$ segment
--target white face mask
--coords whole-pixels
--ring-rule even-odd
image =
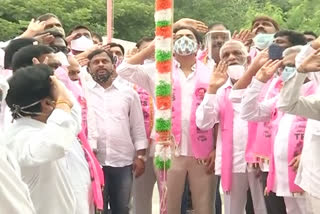
[[[242,77],[245,72],[245,68],[244,65],[230,65],[228,68],[227,72],[229,77],[234,80],[238,80]]]
[[[198,48],[198,47],[197,43],[193,40],[187,37],[188,36],[184,36],[175,41],[174,46],[174,50],[175,54],[182,56],[188,56],[196,53]]]
[[[254,46],[257,48],[261,50],[263,50],[267,48],[273,43],[274,35],[275,34],[271,34],[259,33],[260,34],[256,35],[254,39],[253,38]]]
[[[77,51],[85,51],[90,48],[93,47],[94,44],[92,40],[84,36],[82,36],[79,38],[71,41],[71,49]]]
[[[296,68],[294,67],[290,67],[286,66],[282,72],[281,74],[281,78],[283,82],[285,82],[292,78],[296,72]]]

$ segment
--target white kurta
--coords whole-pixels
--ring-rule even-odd
[[[69,177],[64,165],[66,163],[65,154],[74,140],[78,126],[77,122],[72,118],[70,114],[58,109],[53,111],[46,124],[36,120],[26,117],[18,119],[7,131],[5,141],[8,147],[13,153],[18,161],[21,168],[21,173],[23,181],[28,185],[30,192],[32,201],[35,207],[37,213],[58,214],[67,213],[76,214],[76,203]]]
[[[74,138],[74,142],[72,144],[70,149],[64,158],[66,159],[65,164],[66,170],[68,174],[76,200],[76,214],[93,214],[94,212],[93,196],[92,192],[91,181],[89,166],[85,157],[84,151],[81,146],[80,142]]]
[[[248,137],[248,122],[241,119],[240,116],[240,103],[233,102],[234,119],[233,120],[233,173],[245,173],[247,170],[247,164],[245,158],[245,151],[247,143]],[[220,110],[219,104],[221,99],[223,99],[222,92],[227,87],[232,86],[230,78],[225,85],[220,88],[216,94],[206,94],[202,102],[197,109],[196,114],[196,121],[197,125],[200,129],[207,130],[213,128],[214,124],[219,123],[220,118],[219,114]],[[221,173],[222,144],[221,135],[221,127],[219,126],[216,148],[216,154],[215,173],[220,176]]]
[[[181,107],[181,142],[179,148],[180,149],[179,154],[182,156],[193,156],[190,136],[189,132],[190,128],[190,117],[192,105],[192,94],[193,94],[196,82],[196,77],[195,73],[196,71],[196,67],[193,67],[193,71],[187,78],[184,73],[181,69],[179,63],[175,62],[176,69],[178,69],[179,75],[179,79],[181,87]],[[143,88],[154,98],[155,94],[154,87],[155,89],[156,67],[154,63],[150,64],[140,65],[132,65],[124,61],[117,69],[118,74],[124,79],[138,85]]]
[[[29,191],[27,185],[22,181],[20,173],[20,169],[18,164],[14,158],[6,148],[3,144],[2,136],[1,135],[0,150],[0,193],[1,197],[0,202],[0,207],[1,213],[20,214],[22,213],[27,214],[34,214],[35,210],[33,204],[31,200]]]
[[[273,155],[274,153],[275,175],[275,182],[273,190],[278,196],[289,197],[293,196],[289,189],[288,168],[288,146],[289,136],[291,129],[295,116],[288,114],[284,114],[279,122],[277,135],[275,137]],[[270,121],[275,107],[275,104],[279,98],[279,96],[259,102],[259,97],[263,88],[265,84],[254,78],[252,82],[247,89],[243,97],[242,104],[241,117],[249,121],[263,121],[267,122]],[[273,83],[269,86],[273,88]],[[299,90],[297,93],[299,94]]]
[[[302,188],[312,196],[320,198],[320,189],[315,187],[320,187],[320,155],[319,157],[320,149],[320,121],[320,99],[318,94],[313,95],[306,97],[300,97],[298,91],[303,83],[307,75],[303,74],[297,73],[294,77],[287,82],[284,86],[281,93],[281,98],[278,104],[278,108],[288,112],[294,114],[309,118],[305,132],[304,141],[304,145],[300,161],[300,164],[295,182]]]

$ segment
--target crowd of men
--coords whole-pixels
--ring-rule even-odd
[[[160,193],[161,213],[184,214],[191,208],[196,214],[221,214],[222,208],[225,214],[320,214],[320,99],[317,95],[320,81],[320,38],[311,31],[303,33],[284,29],[273,19],[267,16],[256,17],[252,22],[251,28],[232,33],[224,23],[215,23],[209,26],[200,21],[184,18],[173,24],[173,65],[172,70],[173,108],[172,128],[176,131],[172,139],[172,165],[168,172],[167,183],[161,182],[159,173],[154,165],[155,141],[156,137],[154,132],[156,68],[154,57],[156,38],[145,37],[136,43],[136,48],[127,51],[118,43],[103,43],[102,37],[85,26],[77,25],[67,35],[59,18],[49,13],[32,20],[25,32],[11,40],[0,43],[0,89],[1,101],[0,124],[1,128],[0,157],[0,212],[6,214],[92,214],[96,213],[129,214],[152,214],[153,185],[157,184]],[[222,206],[220,195],[224,197]]]

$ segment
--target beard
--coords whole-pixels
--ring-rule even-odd
[[[97,70],[95,73],[91,73],[92,78],[98,83],[104,83],[108,81],[111,77],[113,73],[113,71],[112,70],[100,69],[101,70]]]

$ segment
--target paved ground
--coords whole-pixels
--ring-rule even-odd
[[[160,203],[158,190],[156,184],[153,192],[152,204],[153,202],[152,207],[152,214],[159,214],[159,206],[160,208],[159,203]],[[191,211],[186,214],[196,214],[195,212]],[[223,194],[221,194],[222,204],[223,202]],[[222,190],[219,191],[222,192]],[[224,213],[224,211],[221,212]],[[223,204],[222,205],[223,207]]]

